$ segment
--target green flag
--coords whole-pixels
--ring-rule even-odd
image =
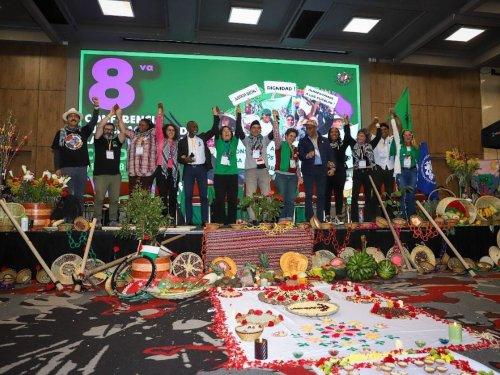
[[[401,95],[396,103],[394,108],[396,113],[401,120],[402,124],[402,130],[413,130],[412,115],[410,101],[410,96],[408,86],[403,91]]]

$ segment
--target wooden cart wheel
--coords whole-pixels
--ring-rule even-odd
[[[178,255],[174,260],[172,264],[171,271],[175,276],[187,278],[188,277],[195,277],[200,275],[203,271],[203,262],[200,256],[195,253],[191,252],[185,252]]]

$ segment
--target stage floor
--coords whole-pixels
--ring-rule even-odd
[[[121,303],[117,298],[106,296],[103,291],[75,294],[67,291],[66,295],[40,291],[38,285],[20,290],[0,293],[0,324],[2,328],[2,341],[0,345],[0,373],[12,374],[29,373],[52,374],[77,373],[98,374],[214,374],[239,373],[248,375],[264,373],[257,369],[241,371],[224,369],[230,363],[223,338],[214,333],[214,309],[207,294],[181,301],[151,300],[145,303]],[[500,275],[495,272],[475,278],[445,274],[421,276],[417,278],[397,278],[390,281],[369,281],[371,287],[443,318],[456,320],[467,326],[495,335],[499,334],[500,323],[498,309],[500,298]],[[498,349],[464,351],[460,353],[498,371]],[[285,365],[277,371],[286,374],[312,374],[307,368]]]

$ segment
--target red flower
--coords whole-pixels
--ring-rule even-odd
[[[395,363],[395,361],[396,361],[394,357],[391,357],[393,356],[389,354],[389,355],[382,360],[382,362],[387,363]]]
[[[281,302],[285,300],[285,297],[281,295],[277,297],[277,300]]]
[[[308,293],[307,298],[309,301],[313,301],[315,298],[314,294],[309,294]]]
[[[113,248],[113,252],[116,253],[120,252],[120,247],[118,246],[114,246]]]
[[[241,321],[241,325],[246,325],[248,323],[246,319],[244,319]]]
[[[297,296],[299,295],[294,295],[290,298],[294,301],[297,301],[299,297]]]
[[[255,315],[260,316],[264,313],[260,310],[254,310],[253,313]]]
[[[317,290],[316,295],[320,298],[322,298],[324,295],[322,292],[318,291]]]
[[[392,315],[388,313],[386,313],[385,316],[386,319],[392,319]]]
[[[284,319],[283,315],[279,314],[278,317],[280,321],[283,321]]]
[[[292,275],[291,278],[293,280],[297,280],[298,278],[298,276],[296,275]]]
[[[274,321],[269,321],[268,323],[268,327],[273,327],[275,325]]]
[[[242,314],[241,313],[237,313],[236,316],[236,318],[238,318],[242,316]]]

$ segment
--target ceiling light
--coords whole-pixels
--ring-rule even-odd
[[[367,33],[369,33],[374,26],[380,21],[380,19],[355,17],[351,19],[351,20],[345,27],[343,30],[344,32]]]
[[[456,31],[445,39],[446,40],[450,41],[467,42],[485,31],[484,29],[470,28],[462,27]]]
[[[231,23],[248,24],[253,25],[257,25],[261,16],[263,9],[253,8],[231,7],[231,11],[230,13],[228,22]]]
[[[131,17],[134,17],[134,14],[130,0],[98,0],[100,6],[102,11],[105,16]]]

